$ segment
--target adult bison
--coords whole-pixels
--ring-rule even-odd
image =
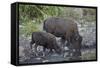
[[[32,38],[30,43],[31,49],[32,47],[32,46],[35,42],[35,49],[37,49],[37,46],[43,46],[44,53],[46,49],[46,48],[51,50],[50,51],[51,53],[54,49],[56,53],[61,54],[62,49],[58,46],[56,39],[56,38],[53,34],[45,32],[33,32],[32,34]]]
[[[44,21],[43,29],[47,32],[51,33],[56,36],[59,37],[63,38],[62,39],[62,42],[65,42],[67,39],[67,41],[69,45],[70,51],[74,49],[76,49],[73,51],[77,50],[80,52],[77,53],[81,52],[78,50],[80,50],[81,46],[82,37],[80,36],[78,30],[77,23],[75,23],[75,21],[71,19],[66,19],[54,17],[50,18],[49,18]]]

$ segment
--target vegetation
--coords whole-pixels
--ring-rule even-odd
[[[74,19],[78,21],[82,19],[82,20],[89,21],[95,21],[96,10],[95,9],[81,8],[67,7],[54,6],[50,6],[36,5],[19,5],[19,22],[20,28],[19,26],[20,31],[19,29],[19,34],[20,36],[24,35],[26,37],[30,36],[31,33],[35,31],[40,31],[39,27],[41,26],[41,22],[42,24],[44,20],[49,17],[56,17],[69,18],[69,17]]]

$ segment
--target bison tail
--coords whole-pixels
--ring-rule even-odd
[[[46,19],[43,24],[43,30],[46,30],[46,24],[45,26],[46,21]]]

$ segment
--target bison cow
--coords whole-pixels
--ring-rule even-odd
[[[43,46],[43,47],[44,53],[46,49],[50,49],[50,53],[51,52],[54,50],[56,53],[61,54],[62,49],[58,46],[56,39],[56,38],[53,34],[45,32],[33,32],[32,35],[32,39],[30,43],[31,49],[32,47],[32,46],[35,42],[35,48],[36,50],[37,46]]]
[[[81,54],[79,53],[80,52],[79,50],[80,50],[81,46],[82,37],[80,36],[78,30],[77,23],[75,23],[75,21],[71,19],[65,19],[56,17],[53,17],[46,19],[44,22],[43,28],[45,31],[50,33],[56,36],[57,37],[61,37],[62,38],[62,42],[65,42],[67,39],[67,41],[69,45],[70,50],[76,49],[73,51],[78,50],[77,54],[78,52],[81,56]]]

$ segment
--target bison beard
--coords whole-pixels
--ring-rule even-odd
[[[30,47],[32,48],[32,46],[35,42],[35,49],[37,49],[37,46],[43,46],[44,53],[46,49],[46,48],[51,50],[50,51],[51,53],[53,49],[54,49],[56,53],[61,54],[62,49],[59,47],[56,41],[56,37],[53,35],[49,33],[45,32],[33,32],[32,35],[32,39],[30,43]]]

